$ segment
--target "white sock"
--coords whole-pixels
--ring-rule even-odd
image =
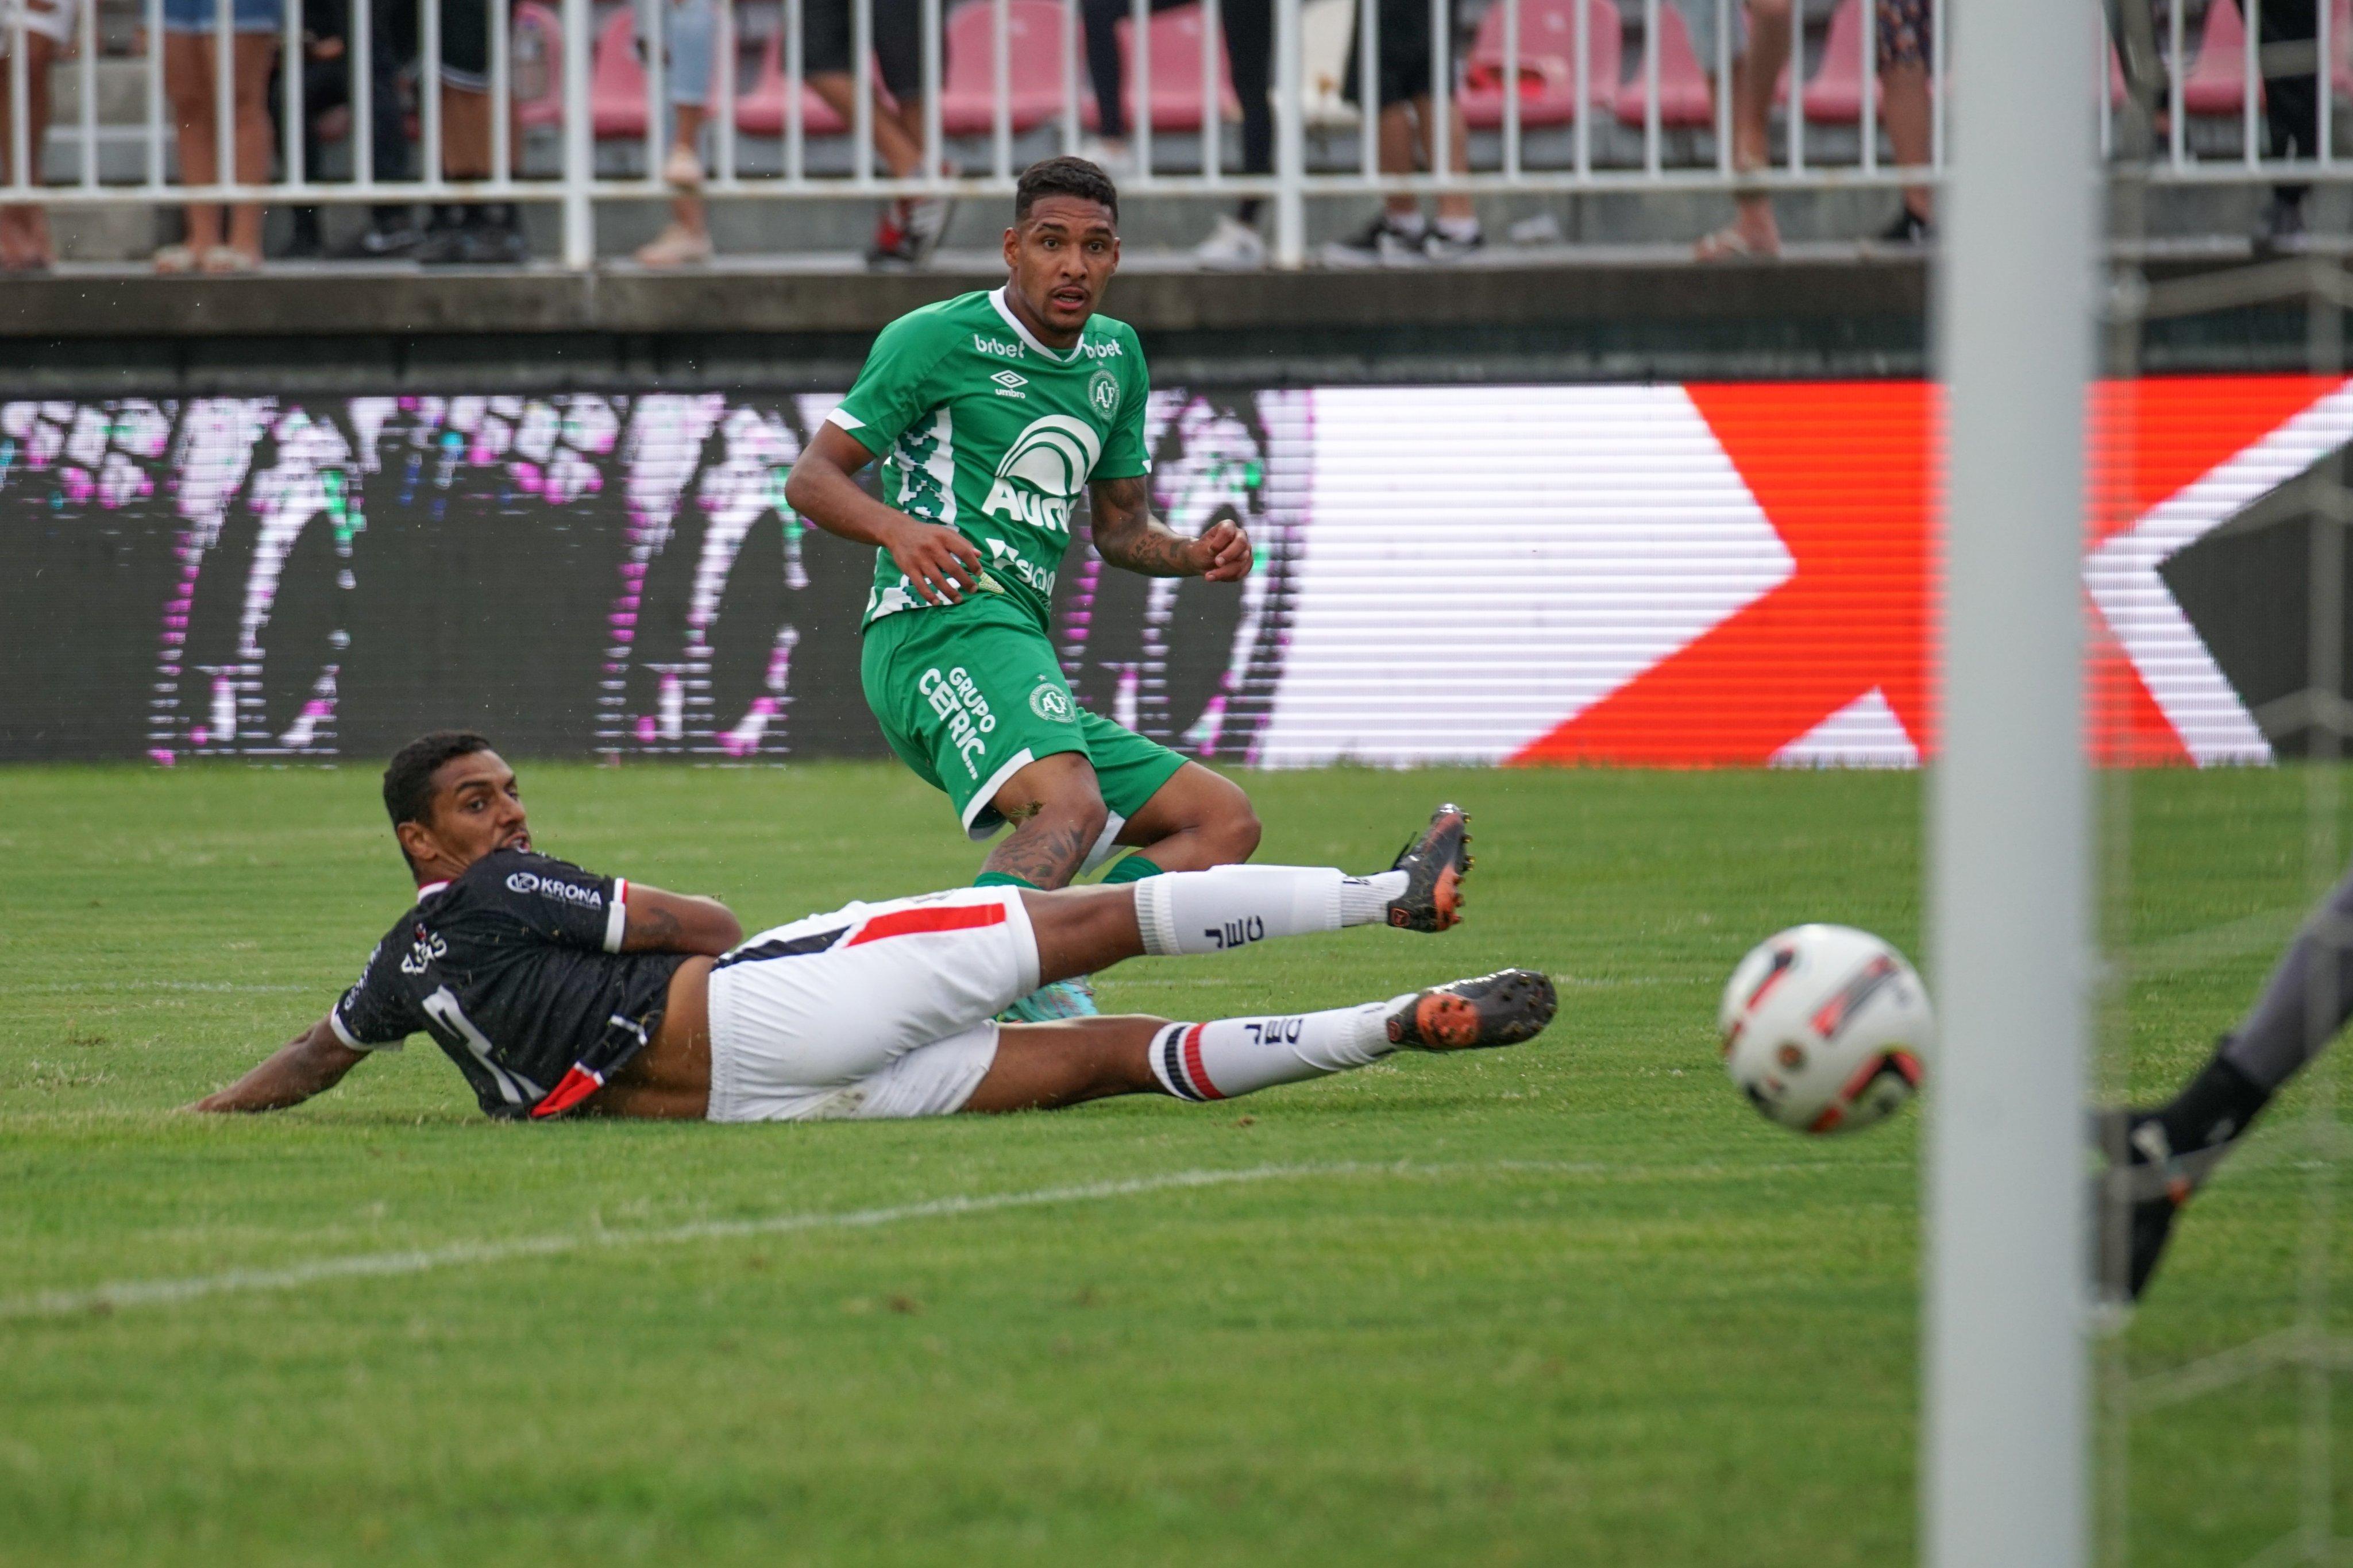
[[[1405,890],[1407,873],[1394,871],[1359,879],[1334,868],[1272,866],[1229,866],[1200,872],[1167,873],[1134,883],[1135,908],[1145,953],[1162,956],[1224,952],[1270,938],[1299,935],[1385,921],[1388,903]]]
[[[1165,1092],[1177,1099],[1197,1101],[1229,1099],[1276,1085],[1304,1080],[1369,1065],[1392,1052],[1385,1023],[1393,1003],[1376,1003],[1299,1016],[1218,1020],[1200,1024],[1172,1024],[1155,1037],[1148,1052],[1152,1069]]]
[[[1481,221],[1476,216],[1465,217],[1440,217],[1436,224],[1437,231],[1447,238],[1458,241],[1469,240],[1479,237],[1482,232]]]

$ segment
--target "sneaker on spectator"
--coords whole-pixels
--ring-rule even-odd
[[[1253,270],[1266,266],[1267,246],[1258,230],[1230,215],[1221,215],[1210,234],[1192,250],[1195,260],[1205,268],[1221,270]]]
[[[2299,197],[2292,199],[2274,193],[2266,203],[2252,240],[2256,255],[2287,253],[2302,249],[2306,243],[2306,234],[2303,200]]]
[[[936,249],[953,210],[953,201],[945,197],[899,198],[887,205],[879,219],[875,237],[866,257],[870,264],[919,267],[926,263]]]
[[[1134,153],[1127,142],[1110,141],[1099,136],[1090,135],[1081,139],[1077,155],[1095,163],[1115,181],[1125,179],[1136,172]]]
[[[693,232],[676,222],[666,226],[657,237],[636,251],[635,257],[639,265],[651,268],[664,268],[709,264],[713,257],[712,244],[707,233]]]
[[[411,219],[405,216],[392,223],[374,222],[355,236],[329,248],[327,258],[335,260],[391,260],[406,258],[415,255],[426,237]]]
[[[685,146],[672,146],[663,167],[663,178],[668,184],[676,189],[691,192],[699,191],[704,183],[704,170],[700,157],[692,148]]]
[[[438,205],[416,253],[418,261],[427,265],[518,265],[529,259],[528,245],[520,229],[512,203]]]
[[[1424,259],[1428,226],[1418,223],[1409,226],[1397,222],[1385,213],[1370,222],[1363,231],[1347,238],[1325,244],[1322,253],[1325,265],[1338,268],[1398,265]]]
[[[1468,220],[1440,219],[1423,237],[1422,250],[1430,260],[1441,263],[1461,261],[1473,256],[1484,248],[1486,242],[1482,227],[1475,217]]]
[[[1880,243],[1896,246],[1917,247],[1928,245],[1934,240],[1934,228],[1931,220],[1919,215],[1906,205],[1900,207],[1895,218],[1875,237]]]

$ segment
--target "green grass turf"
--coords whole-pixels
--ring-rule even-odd
[[[1723,1079],[1711,1031],[1717,986],[1749,942],[1804,917],[1863,924],[1918,952],[1918,780],[1891,773],[1326,773],[1252,776],[1270,860],[1377,867],[1440,796],[1472,807],[1481,854],[1468,928],[1436,940],[1375,931],[1123,969],[1103,983],[1106,1006],[1192,1017],[1338,1005],[1509,963],[1544,966],[1561,984],[1563,1016],[1537,1046],[1466,1059],[1421,1058],[1209,1108],[1137,1100],[1048,1116],[807,1126],[491,1125],[428,1042],[368,1065],[311,1107],[235,1121],[172,1114],[318,1016],[407,898],[366,769],[15,770],[0,782],[0,1299],[523,1237],[610,1244],[65,1315],[0,1317],[0,1563],[852,1563],[1889,1564],[1909,1556],[1914,1527],[1918,1114],[1851,1139],[1806,1140],[1763,1123]],[[539,766],[524,773],[542,847],[648,882],[725,895],[754,928],[846,901],[962,883],[975,863],[936,795],[885,766],[751,771]],[[2137,776],[2109,790],[2130,835],[2108,902],[2122,949],[2168,971],[2132,984],[2112,1021],[2109,1077],[2149,1089],[2193,1063],[2244,1002],[2306,893],[2303,773]],[[2134,1563],[2238,1563],[2295,1521],[2301,1385],[2281,1372],[2107,1423],[2110,1514]],[[2199,1206],[2150,1305],[2101,1352],[2104,1386],[2153,1375],[2292,1321],[2304,1250],[2303,1089]],[[625,1234],[1210,1172],[1254,1179],[845,1225],[643,1243]],[[2211,952],[2180,939],[2235,921]]]

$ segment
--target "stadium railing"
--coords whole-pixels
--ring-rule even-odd
[[[1800,0],[1795,71],[1777,101],[1778,155],[1764,169],[1735,168],[1729,96],[1710,90],[1731,69],[1736,0],[1715,0],[1714,61],[1700,61],[1673,0],[1428,0],[1431,44],[1454,63],[1434,75],[1433,173],[1385,172],[1340,79],[1352,30],[1368,39],[1356,63],[1360,99],[1380,79],[1381,0],[1273,0],[1273,169],[1238,172],[1219,0],[1196,0],[1180,25],[1133,0],[1127,24],[1134,166],[1121,184],[1135,199],[1258,196],[1272,202],[1276,264],[1304,260],[1307,201],[1401,192],[1482,194],[1818,190],[1936,183],[1945,166],[1945,0],[1932,0],[1932,153],[1926,166],[1901,166],[1883,149],[1875,0]],[[491,178],[387,180],[372,167],[370,92],[351,94],[348,174],[327,180],[304,165],[302,70],[282,69],[278,178],[263,184],[174,184],[163,68],[164,0],[137,0],[144,111],[130,123],[100,116],[99,2],[79,6],[73,123],[52,126],[41,150],[28,147],[25,0],[5,5],[10,139],[0,202],[51,205],[504,201],[560,203],[565,265],[594,264],[597,202],[664,198],[665,61],[593,0],[489,0]],[[1005,194],[1032,158],[1081,148],[1095,116],[1082,65],[1081,0],[921,0],[924,118],[921,169],[904,179],[879,171],[865,95],[848,126],[798,90],[803,0],[716,0],[720,30],[703,195],[716,200]],[[2320,5],[2316,39],[2299,53],[2318,82],[2317,146],[2289,159],[2264,153],[2263,48],[2235,0],[2180,0],[2162,13],[2155,46],[2167,82],[2151,180],[2178,184],[2335,181],[2353,167],[2335,151],[2337,95],[2353,96],[2353,0]],[[626,82],[633,62],[644,101],[622,151],[597,134],[599,83]],[[2092,91],[2105,153],[2115,149],[2126,79],[2112,38]],[[443,131],[438,93],[417,93],[416,167],[438,171]],[[229,51],[214,51],[218,168],[234,169]],[[373,12],[387,0],[350,0],[351,80],[369,81]],[[872,76],[875,0],[853,0],[854,46],[861,78]],[[301,58],[305,0],[283,0],[280,59]],[[420,5],[421,58],[440,58],[440,5]],[[1450,172],[1455,107],[1470,124],[1470,171]],[[533,46],[537,91],[516,95],[516,37]],[[988,45],[984,65],[948,59],[949,40]],[[1170,38],[1198,45],[1198,60],[1155,60]],[[216,37],[233,27],[233,0],[214,0]],[[2101,8],[2081,6],[2082,25],[2110,33]],[[757,61],[750,91],[742,83],[747,52]]]

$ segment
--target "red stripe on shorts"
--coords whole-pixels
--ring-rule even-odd
[[[1211,1082],[1204,1068],[1199,1047],[1204,1025],[1195,1025],[1185,1036],[1183,1045],[1183,1060],[1187,1075],[1195,1088],[1209,1100],[1221,1100],[1227,1097]]]
[[[1003,923],[1007,918],[1004,903],[994,901],[983,904],[916,907],[873,917],[844,946],[849,946],[896,936],[974,929]]]

